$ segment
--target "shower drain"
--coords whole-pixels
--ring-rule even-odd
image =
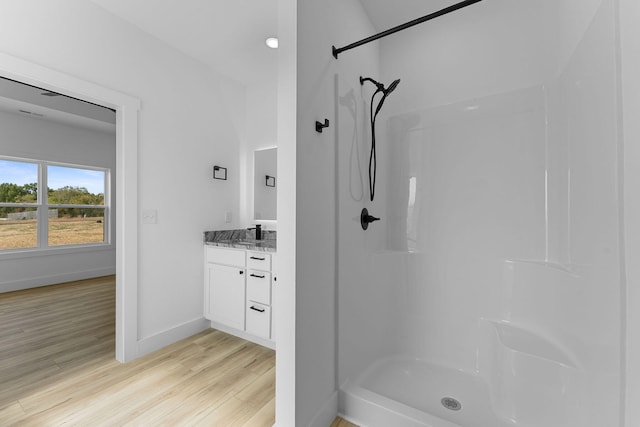
[[[454,411],[459,411],[462,407],[461,403],[456,399],[451,397],[445,397],[441,399],[441,404],[447,409]]]

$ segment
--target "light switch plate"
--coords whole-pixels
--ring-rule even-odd
[[[142,223],[145,224],[156,224],[157,222],[157,210],[155,209],[146,209],[142,211]]]

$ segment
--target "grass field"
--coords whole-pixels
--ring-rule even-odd
[[[104,218],[49,218],[49,239],[48,246],[54,246],[103,242],[104,238],[104,225],[101,221]],[[7,249],[36,247],[36,220],[14,220],[10,221],[0,221],[0,249]]]

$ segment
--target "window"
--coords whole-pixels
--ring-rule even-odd
[[[77,165],[66,165],[50,162],[20,159],[0,158],[0,251],[27,249],[39,249],[75,245],[91,245],[108,244],[108,190],[109,170]]]

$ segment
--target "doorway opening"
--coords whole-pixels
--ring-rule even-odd
[[[40,88],[53,93],[60,94],[89,103],[102,106],[115,111],[116,115],[115,131],[116,143],[115,211],[116,271],[116,307],[115,356],[117,360],[124,363],[138,357],[137,317],[137,147],[138,121],[137,114],[140,108],[140,101],[127,95],[77,78],[0,52],[0,76],[15,81]]]

